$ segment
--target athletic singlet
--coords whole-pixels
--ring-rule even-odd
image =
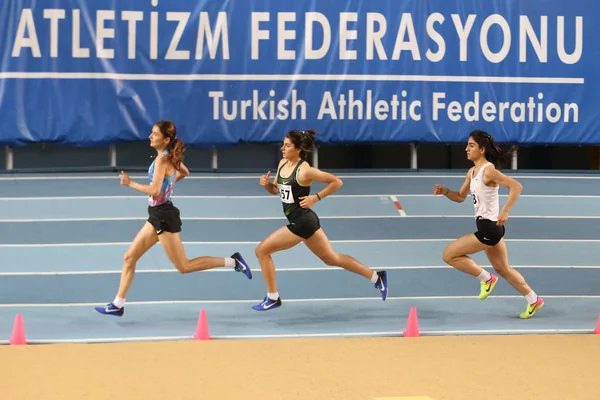
[[[277,184],[285,215],[287,216],[297,209],[302,207],[298,204],[302,201],[298,198],[310,195],[310,186],[304,186],[300,185],[297,178],[300,165],[305,161],[301,159],[288,178],[281,177],[281,172],[283,168],[288,162],[286,161],[281,167],[278,172]]]
[[[472,197],[475,210],[475,218],[479,217],[493,221],[497,221],[499,212],[499,205],[498,186],[492,187],[486,185],[483,178],[484,170],[489,166],[494,164],[488,162],[482,166],[475,177],[471,176],[470,191]]]
[[[171,201],[171,196],[173,192],[175,182],[176,170],[170,177],[165,176],[158,196],[149,196],[149,206],[156,206],[167,203]],[[150,166],[148,172],[150,184],[152,184],[154,172],[155,159]],[[168,154],[168,151],[163,151],[162,155]]]

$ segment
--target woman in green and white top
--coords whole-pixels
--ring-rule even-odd
[[[275,252],[291,248],[302,242],[327,265],[336,266],[361,275],[370,280],[381,293],[382,299],[386,299],[388,289],[387,282],[387,275],[385,271],[374,271],[350,256],[335,252],[320,224],[318,216],[311,208],[316,202],[324,199],[335,192],[342,186],[342,182],[338,177],[310,166],[306,159],[307,154],[313,150],[315,131],[292,130],[286,134],[282,147],[282,159],[279,164],[274,182],[270,181],[270,172],[260,178],[260,183],[269,193],[280,196],[284,213],[290,224],[273,232],[257,246],[256,252],[267,288],[267,295],[262,302],[252,307],[256,311],[266,311],[280,307],[282,303],[277,288],[274,263],[271,255]],[[314,195],[310,195],[310,188],[312,181],[327,183],[326,187]]]

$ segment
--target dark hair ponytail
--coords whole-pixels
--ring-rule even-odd
[[[501,149],[497,144],[491,135],[484,131],[480,130],[475,130],[470,133],[470,137],[482,148],[485,149],[484,157],[490,162],[493,163],[496,168],[500,169],[504,166],[509,166],[514,152],[517,148],[517,146],[513,146],[509,149]]]
[[[176,126],[170,121],[162,120],[164,121],[159,121],[155,124],[159,129],[165,138],[169,138],[170,141],[167,147],[168,153],[167,158],[168,162],[172,164],[176,168],[174,169],[179,169],[180,165],[184,158],[185,147],[183,141],[177,137]]]
[[[185,147],[183,142],[180,138],[176,138],[169,144],[168,148],[170,149],[166,159],[178,170],[180,165],[184,158]]]
[[[300,149],[300,156],[304,161],[309,153],[313,151],[314,146],[315,142],[315,135],[318,133],[314,130],[309,130],[305,131],[297,130],[292,130],[287,133],[285,137],[289,138],[292,143],[295,147]]]

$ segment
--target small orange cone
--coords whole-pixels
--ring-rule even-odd
[[[210,340],[210,336],[207,317],[205,309],[202,309],[199,315],[196,331],[194,338],[194,340]]]
[[[600,334],[600,314],[598,320],[597,325],[594,332],[596,334]]]
[[[10,341],[10,345],[25,345],[27,344],[25,335],[25,331],[24,326],[22,314],[17,314],[15,318],[12,335]]]
[[[405,332],[404,333],[404,337],[420,337],[421,335],[419,331],[417,312],[416,307],[412,306],[410,310]]]

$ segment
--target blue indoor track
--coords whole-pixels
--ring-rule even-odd
[[[468,199],[461,205],[431,194],[436,182],[457,190],[464,181],[464,173],[405,173],[339,174],[345,184],[338,193],[314,205],[324,229],[336,251],[349,254],[374,269],[388,270],[389,296],[385,303],[370,281],[335,267],[328,267],[303,245],[274,255],[279,289],[284,306],[262,314],[249,308],[264,298],[266,289],[253,249],[272,231],[286,224],[279,197],[269,195],[258,185],[259,175],[196,174],[175,185],[174,203],[181,211],[183,226],[182,237],[188,258],[204,255],[225,257],[239,250],[253,268],[254,280],[225,268],[185,275],[178,274],[158,244],[140,259],[123,318],[99,315],[92,307],[112,301],[118,287],[123,255],[147,216],[147,197],[119,184],[118,175],[75,174],[55,176],[11,175],[0,176],[0,336],[0,342],[7,344],[16,314],[23,314],[27,338],[31,343],[88,342],[187,339],[193,337],[200,310],[206,309],[213,338],[244,338],[402,335],[410,307],[416,306],[422,335],[469,334],[592,333],[600,311],[600,175],[509,173],[525,186],[522,195],[510,214],[506,235],[511,265],[519,270],[547,305],[529,321],[517,318],[527,302],[501,278],[491,298],[478,301],[479,281],[445,265],[441,258],[443,248],[458,237],[474,231],[473,205]],[[491,271],[483,253],[473,258]],[[133,174],[135,181],[146,183],[145,175]],[[506,201],[507,189],[501,189],[501,201]],[[396,208],[395,199],[401,204],[402,212]]]

